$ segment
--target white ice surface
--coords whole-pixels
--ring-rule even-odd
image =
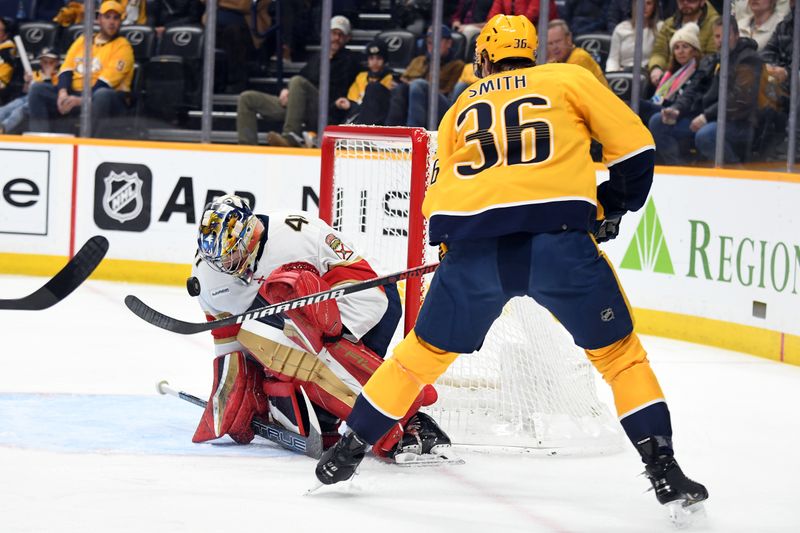
[[[617,455],[580,458],[462,453],[466,466],[402,469],[367,459],[353,481],[321,489],[313,496],[302,496],[314,483],[314,460],[286,452],[263,440],[252,446],[191,444],[191,437],[201,412],[198,407],[155,393],[154,384],[160,379],[205,398],[211,381],[211,341],[206,335],[182,336],[157,329],[134,317],[121,302],[131,292],[165,313],[190,320],[203,320],[195,302],[180,289],[90,281],[61,304],[42,312],[0,311],[3,346],[0,356],[0,532],[204,532],[208,531],[485,532],[656,532],[673,530],[651,492],[632,447]],[[800,503],[797,482],[800,472],[800,369],[741,354],[652,337],[643,338],[672,410],[677,458],[686,472],[709,487],[708,520],[698,531],[729,532],[800,531]],[[0,298],[26,295],[43,283],[42,278],[0,276]],[[599,390],[605,399],[611,395],[604,386]]]

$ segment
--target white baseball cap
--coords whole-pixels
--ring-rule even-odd
[[[347,17],[340,15],[338,15],[331,18],[331,30],[338,30],[345,34],[349,36],[351,33],[351,24]]]

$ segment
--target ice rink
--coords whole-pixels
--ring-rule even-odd
[[[42,312],[0,311],[4,345],[0,355],[0,532],[135,532],[286,531],[403,532],[653,532],[674,530],[650,491],[641,463],[632,448],[611,456],[573,457],[461,453],[466,465],[434,468],[401,468],[366,459],[354,480],[303,495],[315,483],[313,459],[295,455],[259,438],[249,446],[191,443],[191,438],[202,411],[198,407],[155,392],[154,384],[161,379],[206,399],[210,387],[212,350],[210,335],[182,336],[158,329],[133,316],[121,301],[130,293],[169,315],[190,320],[203,320],[197,304],[181,289],[91,281],[59,305]],[[720,532],[800,532],[800,507],[797,484],[800,473],[800,369],[751,356],[646,336],[643,340],[672,410],[677,458],[688,475],[708,486],[707,521],[692,530]],[[44,283],[45,279],[0,276],[1,298],[24,296]],[[611,395],[605,386],[598,391],[607,400]]]

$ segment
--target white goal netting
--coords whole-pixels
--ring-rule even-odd
[[[622,443],[619,425],[605,404],[598,399],[593,368],[565,330],[550,314],[530,298],[514,298],[491,328],[481,351],[460,356],[436,385],[440,400],[427,409],[457,444],[513,449],[543,450],[547,453],[606,453],[618,450]],[[381,134],[386,128],[352,127],[345,136],[323,147],[323,182],[328,179],[329,197],[321,193],[321,205],[330,201],[329,222],[348,236],[359,251],[364,253],[378,272],[383,274],[407,268],[410,255],[416,261],[436,262],[437,249],[426,245],[424,221],[419,208],[420,196],[411,197],[412,175],[425,183],[425,168],[420,169],[419,150],[425,150],[423,161],[427,163],[435,147],[435,137],[422,130],[404,138],[391,138]],[[400,287],[407,313],[414,313],[424,293],[424,283],[419,290],[406,290],[402,283]],[[428,148],[419,143],[420,131],[429,143]],[[399,342],[404,332],[399,327],[394,342]],[[334,159],[326,172],[325,157]]]

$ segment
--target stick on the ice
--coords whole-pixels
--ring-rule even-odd
[[[64,299],[87,279],[103,259],[109,247],[107,239],[102,236],[94,236],[88,240],[67,264],[52,278],[43,286],[34,292],[24,297],[15,299],[0,299],[0,309],[27,310],[42,310],[48,308]]]
[[[290,309],[294,309],[326,300],[338,298],[375,287],[390,284],[413,277],[417,277],[433,272],[439,263],[419,266],[392,274],[323,291],[310,295],[263,307],[221,319],[207,322],[187,322],[167,316],[153,309],[132,294],[125,297],[125,305],[135,314],[144,320],[158,327],[181,334],[192,334],[207,331],[234,324],[240,324],[246,320],[257,319],[277,314]]]
[[[309,436],[306,437],[272,423],[255,418],[251,424],[254,433],[287,449],[304,454],[315,459],[319,459],[323,451],[323,446],[318,418],[305,391],[301,386],[301,391],[307,407],[309,418]],[[191,394],[171,388],[166,380],[161,380],[156,386],[159,393],[163,395],[170,395],[199,406],[205,409],[207,402]]]

